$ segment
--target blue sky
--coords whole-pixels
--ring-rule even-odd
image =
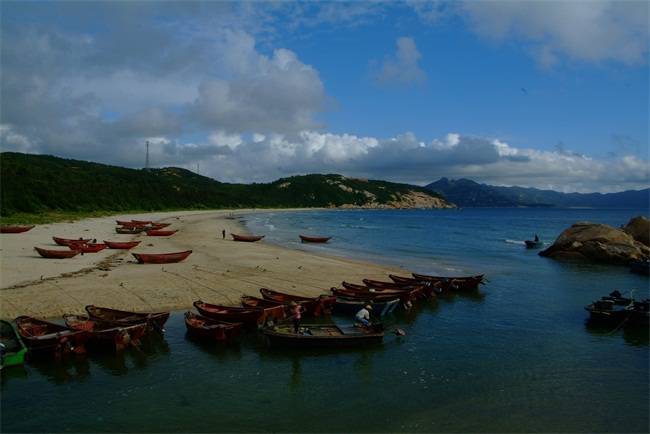
[[[404,2],[224,2],[2,3],[2,111],[0,141],[3,150],[49,154],[135,167],[142,166],[144,143],[150,140],[154,165],[194,168],[200,164],[202,174],[226,181],[264,181],[294,174],[324,172],[423,184],[444,176],[504,185],[520,185],[571,191],[615,191],[649,186],[648,141],[648,5],[644,2]]]

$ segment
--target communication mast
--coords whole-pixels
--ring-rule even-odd
[[[147,139],[146,144],[146,153],[145,170],[148,171],[149,171],[149,142]]]

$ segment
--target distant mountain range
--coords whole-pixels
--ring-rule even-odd
[[[550,190],[542,190],[534,188],[515,187],[502,187],[483,184],[467,179],[451,180],[444,177],[424,187],[443,196],[449,201],[460,207],[578,207],[601,208],[650,208],[650,189],[625,191],[617,193],[591,193],[587,194],[577,193],[563,193]]]

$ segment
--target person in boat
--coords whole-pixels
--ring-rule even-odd
[[[305,310],[303,306],[300,305],[294,301],[290,301],[290,310],[292,314],[291,317],[293,321],[294,331],[297,334],[299,331],[301,316],[302,312]]]
[[[539,238],[537,234],[535,234],[534,240],[535,242],[539,242]]]
[[[365,326],[368,327],[370,326],[370,311],[372,310],[372,306],[370,305],[365,305],[363,308],[358,311],[355,317],[356,320]]]

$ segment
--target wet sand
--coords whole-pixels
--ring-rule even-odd
[[[388,273],[400,273],[399,269],[344,258],[332,257],[288,249],[262,241],[254,243],[233,242],[229,233],[247,233],[239,219],[244,215],[263,210],[214,211],[189,211],[115,216],[89,219],[74,222],[40,225],[25,234],[0,234],[0,318],[9,319],[23,314],[45,318],[57,317],[67,313],[82,313],[86,305],[93,304],[134,311],[188,309],[195,300],[238,306],[242,294],[259,295],[259,287],[266,287],[295,294],[315,296],[327,292],[343,280],[358,282],[364,277],[384,279]],[[40,258],[33,246],[56,249],[67,249],[53,244],[52,236],[118,241],[138,240],[143,242],[131,252],[165,253],[191,249],[194,253],[182,263],[158,265],[137,263],[128,250],[107,250],[63,260]],[[149,237],[145,235],[121,235],[115,233],[115,219],[153,220],[172,223],[168,229],[178,229],[172,237]],[[221,230],[227,230],[227,240],[222,239]]]

